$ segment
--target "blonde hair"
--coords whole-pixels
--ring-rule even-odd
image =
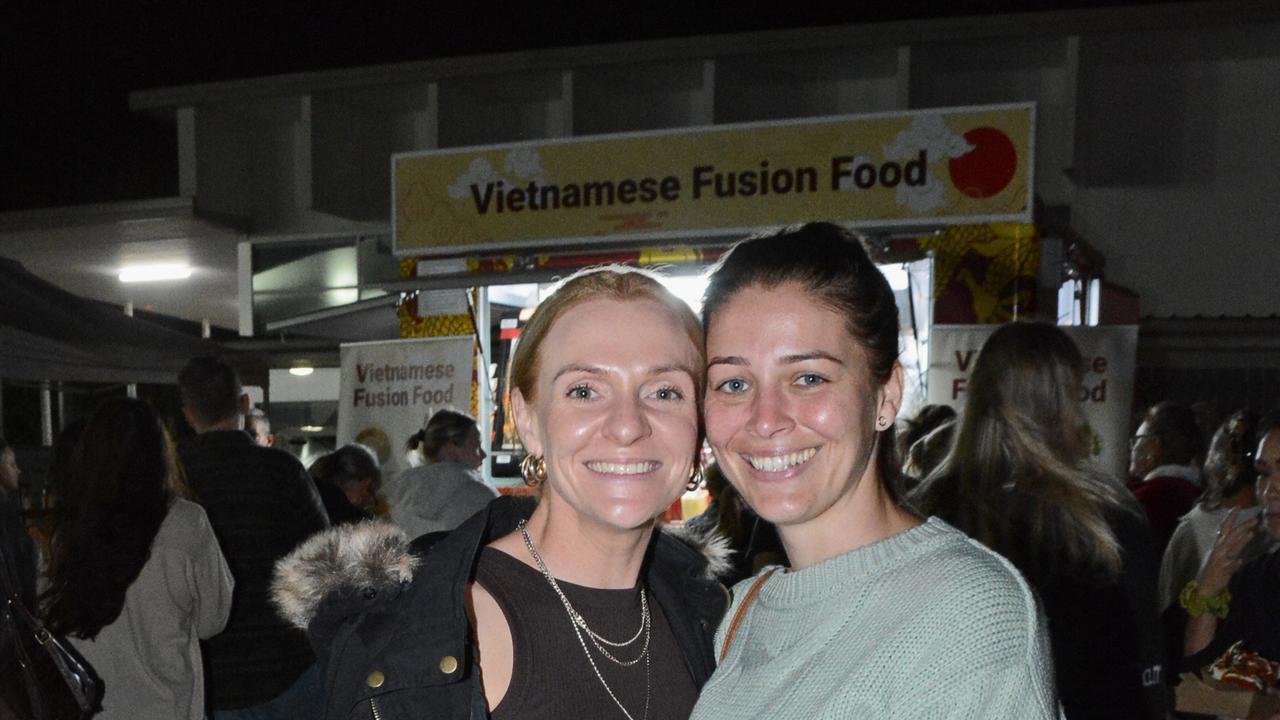
[[[1135,511],[1119,483],[1090,469],[1090,437],[1078,394],[1084,362],[1073,341],[1058,327],[1043,323],[1016,322],[1001,327],[984,344],[975,363],[952,449],[942,465],[927,477],[911,497],[922,512],[937,515],[1008,558],[1034,583],[1046,581],[1062,570],[1111,577],[1122,569],[1121,550],[1106,516],[1115,509]]]
[[[651,273],[623,266],[610,265],[583,270],[569,277],[539,305],[528,323],[521,332],[511,365],[511,386],[519,390],[527,402],[532,402],[536,397],[536,384],[543,341],[553,325],[568,310],[584,303],[597,300],[636,301],[652,301],[661,306],[684,332],[697,352],[700,363],[695,372],[696,397],[700,408],[705,379],[705,351],[702,328],[696,316],[686,303],[676,297]]]

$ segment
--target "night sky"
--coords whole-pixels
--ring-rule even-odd
[[[681,6],[550,2],[493,3],[474,1],[359,3],[344,11],[340,4],[286,0],[253,3],[174,0],[100,2],[5,0],[0,17],[0,211],[169,196],[177,194],[175,132],[172,121],[128,111],[127,95],[134,90],[306,71],[550,47],[787,28],[1115,4],[1093,0],[1054,2],[981,1],[816,3],[807,8],[795,3],[769,3],[773,10],[744,10],[750,3],[687,2]]]

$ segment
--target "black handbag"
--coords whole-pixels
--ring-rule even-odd
[[[101,683],[87,663],[62,639],[50,633],[21,600],[12,561],[6,548],[0,545],[0,584],[4,606],[0,616],[0,720],[82,720],[98,709],[101,698]]]

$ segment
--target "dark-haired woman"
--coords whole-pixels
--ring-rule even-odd
[[[1061,328],[1045,323],[1010,323],[998,329],[982,347],[974,366],[951,453],[912,495],[921,510],[936,514],[1010,560],[1039,592],[1047,616],[1059,695],[1069,720],[1165,718],[1163,639],[1155,608],[1156,554],[1143,512],[1118,480],[1097,472],[1091,465],[1089,432],[1078,395],[1085,364],[1073,341]]]
[[[315,482],[331,525],[359,522],[373,517],[369,509],[373,504],[378,490],[381,485],[381,470],[373,453],[362,445],[348,444],[316,460],[308,470]]]
[[[743,241],[726,254],[711,276],[704,303],[708,367],[705,413],[706,435],[730,481],[761,517],[775,524],[791,563],[740,583],[715,641],[721,664],[703,690],[692,717],[698,720],[756,718],[975,718],[1039,720],[1058,716],[1047,647],[1032,591],[1008,562],[935,517],[923,521],[900,502],[892,429],[902,396],[903,374],[898,361],[898,314],[891,288],[856,238],[837,226],[821,223]]]
[[[183,492],[170,441],[150,408],[142,401],[122,399],[105,402],[94,413],[84,431],[54,519],[48,589],[44,596],[44,612],[50,628],[66,635],[100,675],[104,684],[103,719],[195,719],[204,718],[204,690],[199,641],[221,631],[230,613],[233,580],[202,508],[180,497]]]

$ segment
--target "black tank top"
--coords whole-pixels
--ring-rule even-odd
[[[513,641],[513,668],[510,686],[499,705],[491,710],[493,720],[561,720],[567,718],[625,720],[625,716],[606,691],[586,657],[562,602],[539,571],[497,549],[483,548],[477,568],[477,581],[493,596],[508,619]],[[690,715],[698,693],[662,609],[649,592],[648,605],[651,614],[649,720],[685,719]],[[640,586],[626,590],[594,589],[557,580],[558,585],[594,632],[615,643],[631,638],[641,626]],[[582,637],[598,669],[611,690],[635,720],[644,717],[646,685],[644,660],[625,668],[602,656],[584,632]],[[628,661],[638,656],[644,636],[626,648],[605,647],[619,660]]]

